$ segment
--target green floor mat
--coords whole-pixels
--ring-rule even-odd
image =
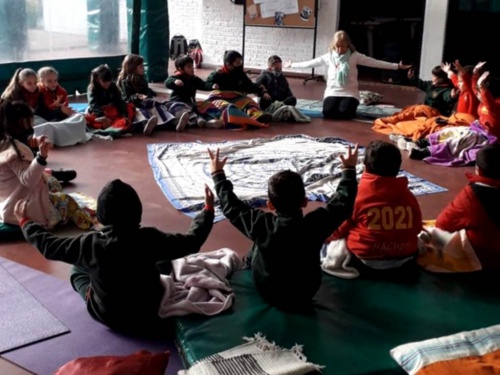
[[[361,279],[343,280],[324,274],[322,287],[315,298],[315,310],[309,315],[284,313],[266,304],[254,289],[250,271],[240,271],[235,273],[230,281],[236,293],[235,303],[232,308],[218,316],[211,317],[193,316],[184,317],[176,319],[176,335],[181,352],[188,366],[205,357],[241,344],[243,336],[252,336],[259,331],[270,340],[283,347],[290,347],[297,343],[304,346],[304,353],[309,361],[324,366],[323,374],[404,374],[389,354],[390,349],[401,344],[484,327],[500,323],[500,287],[496,276],[491,274],[447,275],[432,274],[420,271],[413,282],[403,282]]]

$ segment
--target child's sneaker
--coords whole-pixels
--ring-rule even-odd
[[[415,143],[410,141],[407,141],[403,138],[399,138],[401,139],[398,139],[396,143],[397,143],[398,148],[403,151],[409,151],[409,152],[413,149],[418,148],[416,144]]]
[[[429,149],[425,148],[426,149],[421,149],[414,147],[416,148],[412,148],[409,153],[409,158],[415,160],[422,160],[427,157],[431,156]]]
[[[389,135],[389,139],[393,142],[397,144],[400,139],[404,139],[404,136],[400,134],[390,133]]]
[[[69,182],[73,180],[77,177],[77,174],[75,170],[64,170],[60,169],[62,170],[52,170],[51,173],[54,178],[59,181],[65,183]]]
[[[148,120],[144,127],[143,131],[144,135],[149,136],[151,135],[158,122],[158,117],[154,115]]]
[[[189,114],[188,112],[184,112],[180,117],[178,122],[176,126],[176,131],[179,132],[180,132],[184,131],[188,123],[189,119]]]
[[[207,120],[204,119],[200,117],[200,118],[197,119],[197,126],[201,128],[205,127],[207,123]]]
[[[264,124],[269,124],[272,120],[272,115],[267,113],[263,113],[263,114],[256,118],[256,122],[257,121]]]
[[[222,119],[214,119],[207,121],[205,125],[208,128],[220,128],[224,127],[224,123]]]

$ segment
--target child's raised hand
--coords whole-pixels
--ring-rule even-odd
[[[454,61],[454,65],[457,71],[460,75],[462,75],[466,72],[465,71],[463,67],[459,61],[458,59]]]
[[[477,63],[475,67],[473,69],[473,75],[478,75],[486,63],[486,61],[481,62]]]
[[[451,71],[451,64],[446,62],[442,62],[444,63],[441,63],[441,69],[446,73],[452,72]]]
[[[410,79],[412,79],[415,75],[415,71],[413,69],[409,69],[407,73],[407,77]]]
[[[176,79],[174,82],[175,85],[178,86],[184,86],[184,84],[182,80]]]
[[[211,161],[210,163],[211,169],[211,173],[217,172],[223,170],[227,160],[227,157],[225,157],[221,160],[219,160],[219,148],[216,148],[218,149],[214,152],[209,149],[207,149]]]
[[[286,68],[290,68],[292,64],[292,61],[289,59],[284,62],[283,63],[283,67]]]
[[[215,201],[213,192],[212,191],[209,187],[209,186],[205,184],[205,205],[208,206],[213,207],[214,205],[214,201]]]
[[[348,146],[347,152],[347,156],[345,156],[341,154],[340,157],[341,160],[344,168],[355,168],[357,164],[358,160],[358,144],[355,144],[354,150],[351,149],[351,145]]]
[[[14,214],[19,223],[22,219],[27,218],[27,208],[29,200],[22,199],[18,201],[17,201],[14,207]]]
[[[50,148],[52,148],[52,144],[49,142],[48,137],[44,136],[41,136],[38,142],[38,147],[40,155],[43,158],[47,158],[49,151]]]
[[[485,71],[480,77],[477,82],[477,88],[481,90],[485,88],[485,82],[489,76],[490,72],[489,71]]]

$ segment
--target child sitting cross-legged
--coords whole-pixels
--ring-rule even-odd
[[[451,233],[465,229],[469,241],[483,269],[500,269],[500,224],[500,144],[496,143],[484,146],[477,152],[475,174],[470,173],[466,174],[469,183],[441,213],[437,218],[436,227]]]
[[[187,233],[165,233],[153,227],[141,227],[142,203],[135,189],[117,178],[107,183],[100,192],[97,201],[97,218],[104,228],[75,237],[59,237],[54,235],[45,227],[35,222],[29,217],[28,202],[22,199],[17,202],[14,210],[22,228],[25,238],[39,250],[47,259],[62,261],[73,265],[70,280],[73,287],[82,297],[92,318],[113,329],[133,333],[154,333],[162,325],[158,312],[164,292],[160,277],[160,272],[157,266],[158,262],[171,260],[198,252],[212,229],[214,216],[213,209],[214,196],[209,188],[205,187],[205,208],[193,220]]]
[[[401,166],[402,158],[400,150],[393,144],[382,141],[373,141],[367,147],[364,160],[365,170],[360,180],[358,193],[352,214],[329,239],[336,241],[329,244],[327,251],[327,264],[323,263],[323,269],[329,273],[341,277],[332,266],[335,265],[335,260],[331,258],[331,251],[341,255],[340,250],[333,250],[332,245],[338,245],[344,241],[350,256],[349,268],[355,267],[353,278],[359,273],[363,274],[378,273],[377,270],[385,270],[393,268],[398,268],[404,265],[413,266],[417,252],[418,236],[422,228],[421,210],[415,197],[408,187],[408,181],[406,177],[397,177]]]
[[[357,190],[355,167],[358,153],[356,145],[353,152],[349,146],[347,157],[340,156],[343,166],[342,178],[336,192],[324,206],[304,215],[303,209],[307,204],[303,180],[298,173],[288,170],[276,173],[268,180],[268,206],[274,213],[252,208],[237,197],[233,191],[233,184],[227,179],[223,169],[227,158],[219,159],[219,151],[209,151],[211,162],[211,172],[223,213],[233,225],[253,242],[252,248],[249,256],[253,273],[253,279],[257,290],[268,303],[283,310],[294,311],[309,310],[312,299],[321,285],[322,275],[320,264],[320,250],[325,240],[345,219],[351,215]]]

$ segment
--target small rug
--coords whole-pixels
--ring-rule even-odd
[[[225,170],[228,177],[234,184],[234,190],[238,197],[253,207],[263,206],[267,200],[267,181],[274,173],[288,169],[298,172],[303,178],[308,199],[325,202],[335,191],[342,173],[342,165],[338,156],[345,153],[349,142],[343,139],[333,137],[315,138],[304,135],[286,135],[277,137],[210,143],[195,142],[187,143],[148,144],[148,157],[155,179],[167,198],[175,208],[190,216],[195,216],[204,206],[204,184],[213,188],[213,182],[211,177],[207,149],[220,149],[221,157],[228,156]],[[417,195],[436,193],[446,191],[446,189],[405,172],[400,172],[409,178],[412,191]],[[364,149],[360,149],[357,170],[359,177],[363,170]],[[215,222],[224,218],[217,201]]]
[[[11,275],[0,262],[0,353],[2,353],[59,335],[69,332],[69,329],[56,318]]]
[[[365,122],[373,122],[373,119],[391,116],[402,110],[390,105],[384,104],[362,105],[360,104],[357,109],[355,120]],[[322,118],[323,116],[322,111],[323,101],[319,100],[298,99],[296,107],[304,114],[307,116],[315,118]]]
[[[145,350],[156,353],[170,350],[170,359],[165,375],[175,375],[183,366],[172,337],[166,333],[164,339],[150,339],[119,334],[109,329],[91,318],[80,295],[74,291],[68,282],[40,272],[0,257],[0,267],[6,270],[31,294],[69,329],[70,333],[19,348],[2,355],[5,359],[38,375],[52,375],[59,367],[76,358],[105,355],[126,355],[134,353],[140,350]],[[0,342],[4,341],[4,335],[0,333]],[[3,310],[5,305],[2,300],[0,304]],[[20,324],[12,324],[13,327],[19,328]],[[29,320],[22,323],[31,326]],[[2,321],[8,318],[2,316]]]

